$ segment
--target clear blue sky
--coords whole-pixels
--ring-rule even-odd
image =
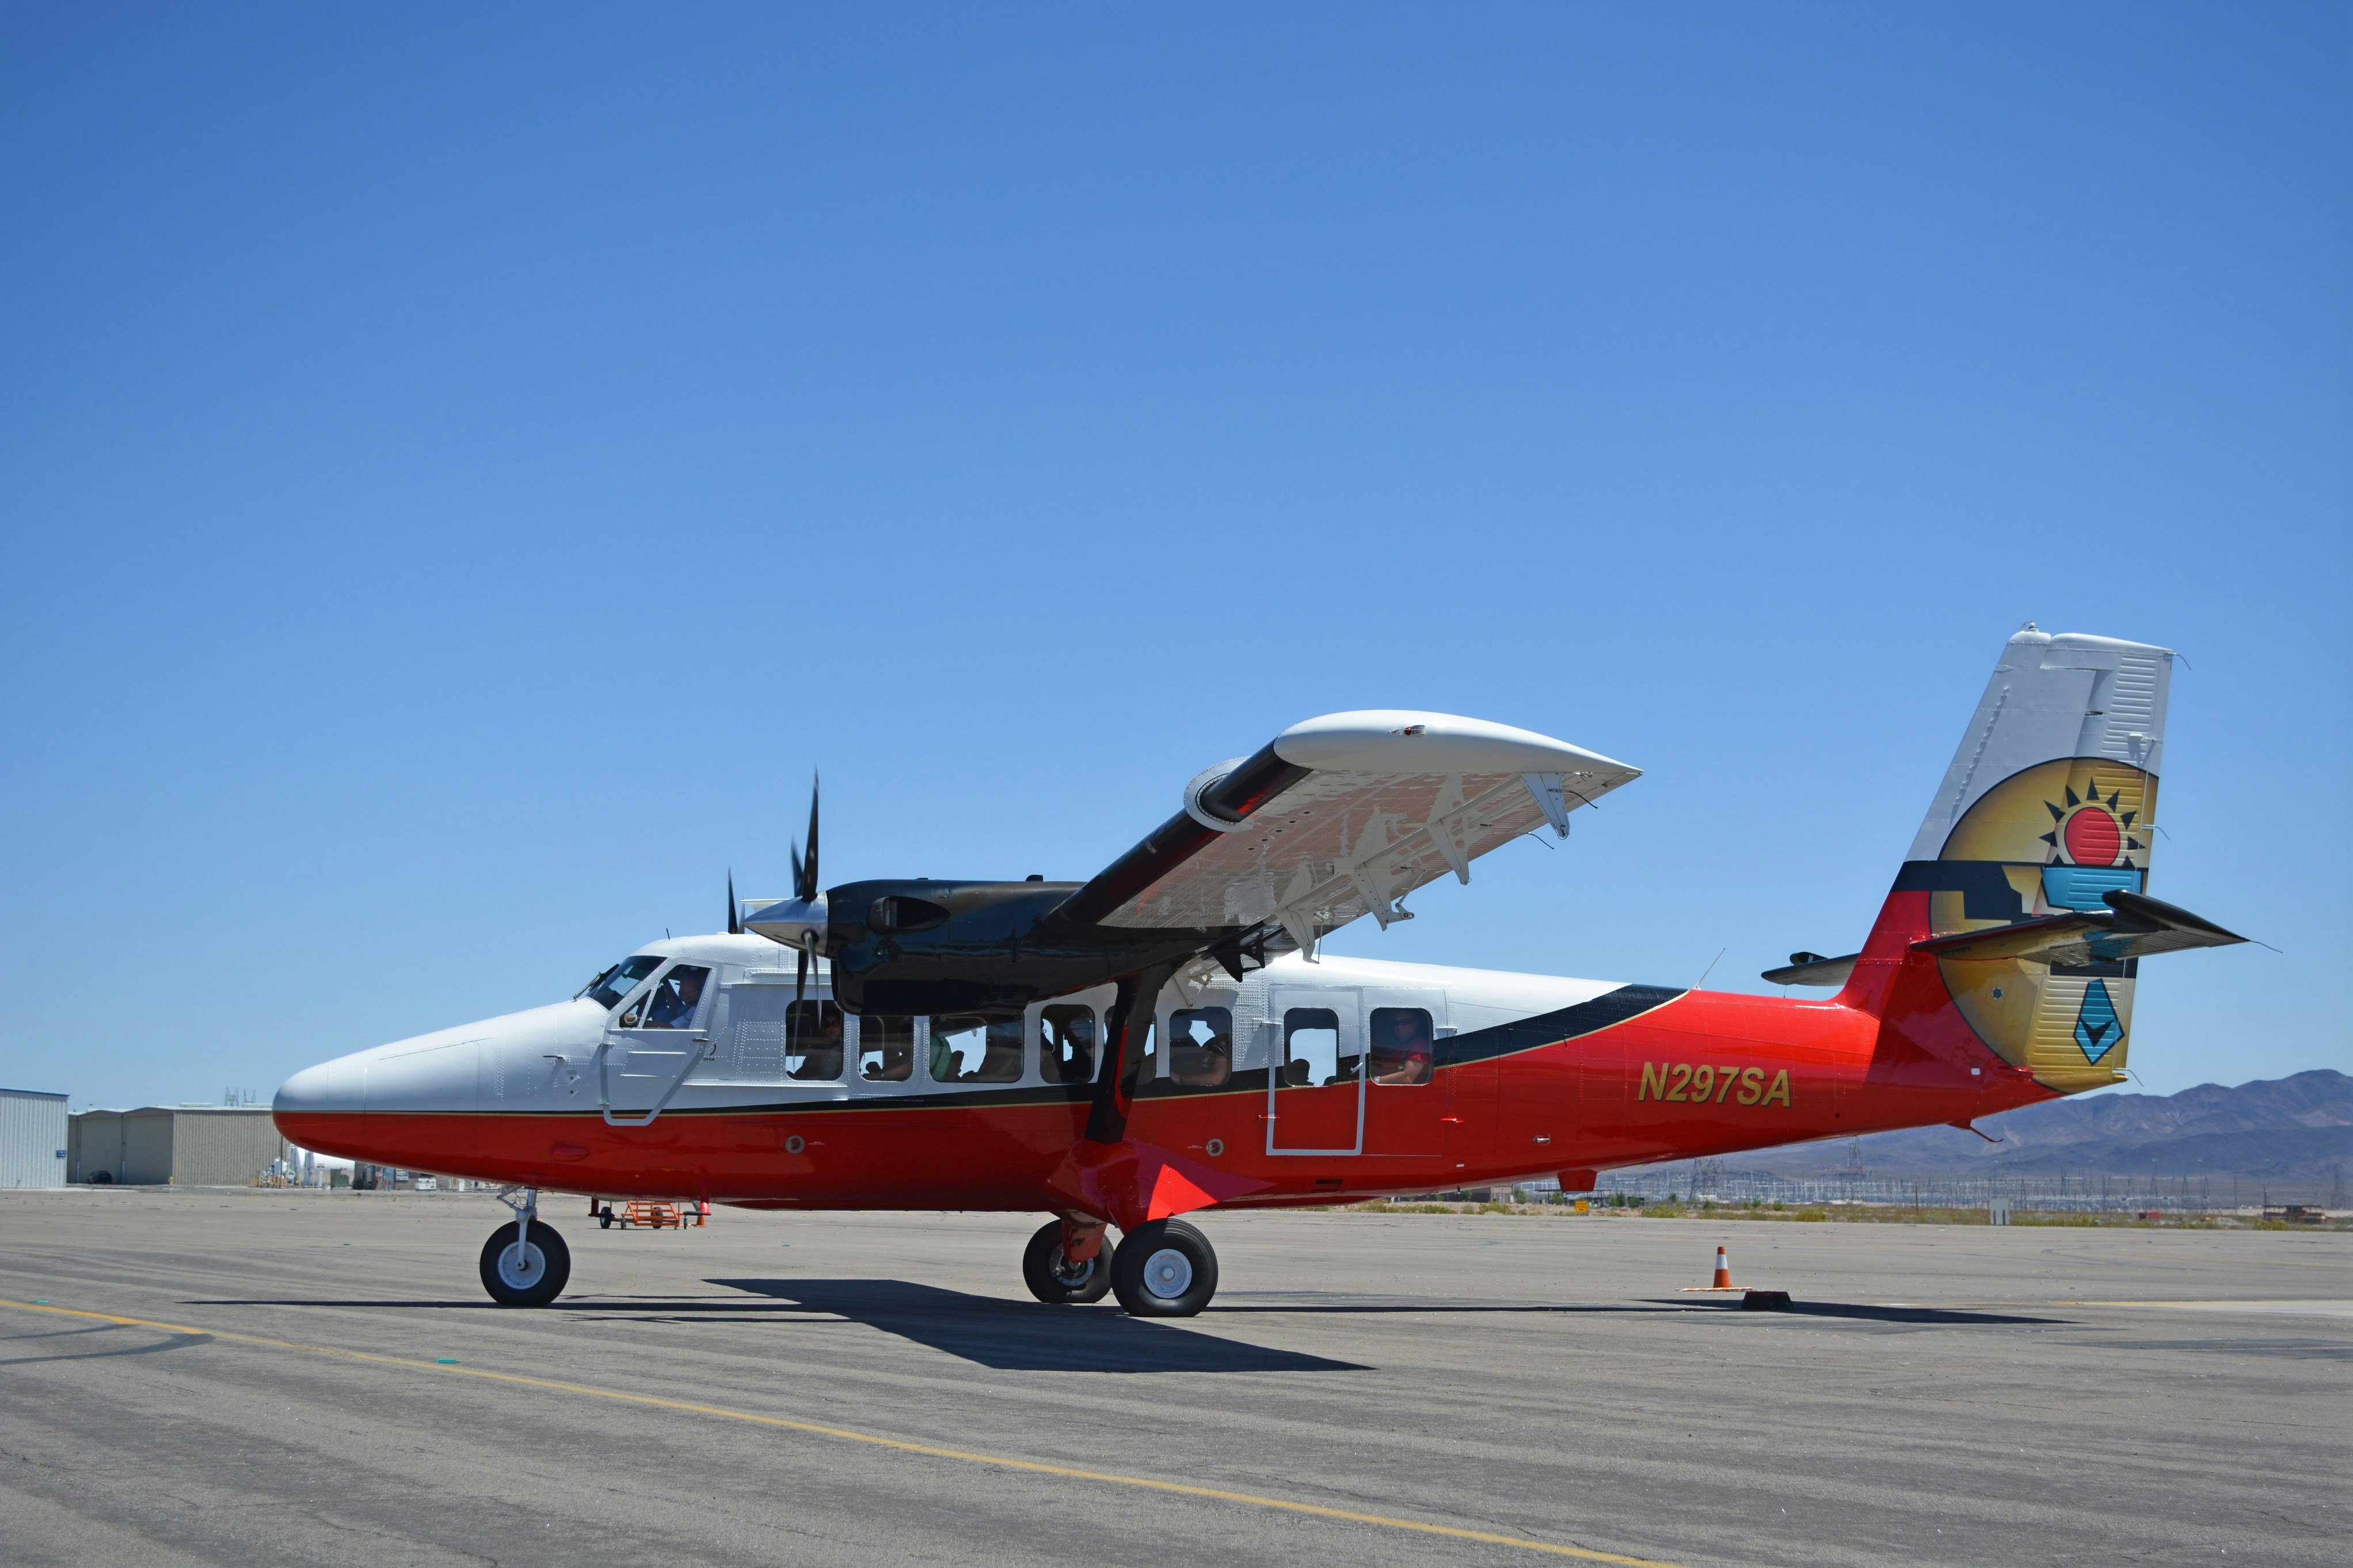
[[[1172,810],[1185,779],[1310,714],[1370,705],[1461,710],[1545,731],[1649,769],[1554,851],[1528,841],[1419,896],[1415,924],[1343,936],[1344,952],[1661,983],[1745,986],[1794,948],[1850,951],[1881,900],[2004,637],[2023,620],[2179,647],[2155,892],[2272,942],[2148,964],[2131,1062],[2156,1090],[2348,1064],[2353,13],[2341,5],[1917,6],[96,6],[0,9],[0,693],[1,935],[20,985],[0,1032],[0,1080],[116,1104],[260,1090],[327,1055],[561,996],[642,939],[716,925],[729,865],[745,894],[780,893],[812,766],[826,770],[826,876],[1087,876]]]

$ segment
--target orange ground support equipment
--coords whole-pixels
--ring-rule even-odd
[[[700,1226],[708,1223],[709,1208],[706,1203],[681,1204],[649,1201],[632,1201],[628,1204],[618,1222],[622,1228],[684,1228],[690,1226]]]

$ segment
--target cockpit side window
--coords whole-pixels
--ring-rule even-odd
[[[657,980],[645,1002],[643,1027],[669,1029],[691,1028],[711,973],[707,967],[681,964],[672,967]]]
[[[656,955],[636,955],[601,972],[576,994],[575,999],[586,996],[609,1011],[659,967],[664,960]]]

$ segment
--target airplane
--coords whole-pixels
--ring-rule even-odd
[[[1331,932],[1369,914],[1383,929],[1411,917],[1405,897],[1531,831],[1567,836],[1572,813],[1636,779],[1640,770],[1568,743],[1488,721],[1434,713],[1363,710],[1311,720],[1188,782],[1177,812],[1085,883],[897,879],[820,886],[817,795],[789,899],[737,900],[730,874],[726,931],[647,943],[561,1003],[384,1045],[299,1071],[275,1097],[276,1124],[301,1148],[496,1184],[514,1217],[484,1243],[480,1281],[501,1305],[545,1306],[569,1281],[569,1250],[537,1209],[542,1191],[582,1194],[605,1226],[618,1197],[782,1210],[961,1210],[1048,1214],[1021,1261],[1028,1289],[1050,1305],[1116,1300],[1134,1316],[1191,1316],[1215,1296],[1218,1257],[1190,1215],[1207,1210],[1342,1205],[1557,1175],[1566,1193],[1591,1192],[1601,1171],[1900,1128],[1951,1124],[2124,1080],[2138,960],[2245,939],[2146,893],[2173,654],[2149,645],[2034,628],[2011,636],[1866,940],[1843,957],[1800,952],[1763,979],[1834,993],[1814,1000],[1345,958],[1319,951]]]

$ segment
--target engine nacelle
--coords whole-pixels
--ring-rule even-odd
[[[1149,965],[1183,958],[1220,938],[1220,932],[1113,928],[1054,918],[1079,883],[911,880],[889,879],[845,884],[828,890],[824,952],[830,961],[834,996],[849,1011],[860,1014],[922,1015],[976,1013],[1009,1017],[1032,1002],[1100,984]],[[763,919],[755,916],[750,928],[766,933]]]

